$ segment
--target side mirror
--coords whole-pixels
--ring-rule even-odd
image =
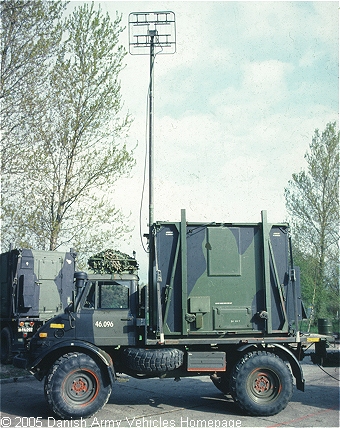
[[[84,286],[87,279],[88,278],[87,273],[83,272],[79,271],[81,272],[75,272],[74,274],[76,291],[75,306],[75,307],[78,305],[81,294],[81,291]]]
[[[85,282],[87,279],[87,273],[81,271],[79,272],[75,272],[74,275],[75,280],[75,284],[77,291],[77,295],[80,290],[80,289],[84,287],[85,283]]]

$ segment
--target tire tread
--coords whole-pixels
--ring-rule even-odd
[[[128,348],[123,351],[126,357],[126,365],[133,370],[142,373],[160,372],[160,373],[174,370],[180,367],[183,363],[183,350],[167,348],[161,349]]]
[[[243,411],[250,415],[257,416],[269,416],[277,414],[285,408],[290,400],[293,392],[293,385],[291,372],[285,362],[278,356],[270,352],[264,351],[255,351],[245,354],[236,364],[232,372],[231,379],[231,394],[235,402],[239,407]],[[268,364],[272,363],[281,368],[283,379],[281,379],[281,386],[283,381],[286,385],[286,387],[274,401],[265,405],[252,402],[251,398],[248,396],[245,385],[246,383],[246,371],[245,367],[253,364],[258,358],[259,362],[259,368],[262,361],[267,361],[263,364]],[[243,383],[243,387],[238,387],[238,383]],[[242,382],[239,380],[241,375]]]
[[[102,397],[101,402],[93,403],[89,406],[84,406],[80,412],[79,409],[74,409],[66,410],[60,397],[60,390],[57,395],[54,390],[53,392],[54,386],[55,376],[59,376],[59,372],[67,373],[67,367],[68,363],[73,364],[72,358],[76,358],[74,367],[78,366],[80,369],[83,364],[93,363],[96,364],[93,359],[86,354],[75,352],[64,354],[55,361],[45,379],[45,385],[44,389],[45,393],[45,397],[49,407],[53,412],[55,414],[63,419],[79,417],[88,417],[92,416],[104,407],[110,397],[111,391],[111,384],[107,385],[105,389],[102,383],[101,388],[107,390],[102,392],[102,395],[107,394]],[[55,396],[58,396],[57,400]]]

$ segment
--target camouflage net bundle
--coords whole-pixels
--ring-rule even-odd
[[[89,258],[88,263],[89,267],[96,273],[101,274],[107,274],[127,272],[132,273],[138,269],[138,265],[137,260],[133,258],[128,255],[117,250],[112,250],[108,249],[97,254]]]

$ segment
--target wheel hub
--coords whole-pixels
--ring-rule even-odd
[[[264,375],[260,375],[255,379],[254,386],[255,390],[260,393],[268,391],[270,388],[271,387],[269,379]]]
[[[278,377],[274,371],[269,369],[256,369],[248,376],[247,388],[250,395],[254,401],[261,402],[269,402],[275,400],[280,393],[280,382]]]
[[[90,402],[95,398],[98,393],[98,386],[99,382],[97,377],[93,371],[84,368],[80,370],[76,370],[70,373],[63,383],[63,388],[65,399],[74,405],[84,405]]]
[[[86,393],[88,389],[88,386],[86,382],[81,378],[77,379],[76,379],[73,381],[72,390],[78,395],[82,393]]]

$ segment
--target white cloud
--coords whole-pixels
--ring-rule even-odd
[[[323,51],[319,50],[320,51],[315,51],[315,49],[309,49],[302,55],[298,63],[299,66],[302,67],[313,66],[313,65],[320,57],[321,59],[323,55]]]
[[[338,58],[339,38],[339,3],[335,1],[330,1],[322,2],[316,1],[312,3],[316,13],[311,19],[311,26],[315,32],[316,37],[320,40],[327,45],[330,54],[336,59]]]
[[[244,72],[243,86],[242,90],[247,94],[249,94],[249,99],[251,99],[255,96],[259,98],[264,99],[268,102],[271,100],[275,102],[281,99],[285,94],[287,90],[286,79],[286,73],[293,69],[293,65],[274,60],[268,60],[270,61],[254,62],[249,62],[243,66]]]

